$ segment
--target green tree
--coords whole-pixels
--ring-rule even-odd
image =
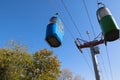
[[[14,45],[9,48],[0,49],[0,80],[57,80],[60,74],[60,63],[57,59],[57,56],[52,56],[53,52],[46,49],[39,51],[34,54],[31,54],[27,52],[25,48],[22,48],[24,47],[18,44],[14,43]]]

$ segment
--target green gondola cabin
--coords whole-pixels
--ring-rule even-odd
[[[97,11],[97,15],[98,21],[101,27],[102,31],[102,32],[104,36],[105,41],[113,41],[118,39],[119,37],[119,28],[114,18],[108,8],[104,6],[100,7]]]

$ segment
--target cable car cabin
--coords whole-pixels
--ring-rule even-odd
[[[64,32],[63,27],[62,20],[61,22],[60,18],[53,16],[50,20],[48,26],[47,24],[46,34],[46,38],[45,38],[48,43],[51,47],[58,47],[62,44]]]
[[[113,41],[118,39],[119,37],[119,29],[117,24],[111,13],[108,8],[107,9],[104,5],[103,7],[100,7],[97,11],[97,17],[102,30],[104,37],[105,41]]]

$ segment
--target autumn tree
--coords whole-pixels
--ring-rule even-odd
[[[61,74],[59,78],[59,80],[86,80],[83,78],[79,75],[78,75],[73,76],[73,74],[69,69],[66,68],[61,70]]]
[[[79,75],[75,75],[73,80],[85,80],[83,77]]]
[[[59,80],[72,80],[73,76],[71,71],[70,70],[66,68],[67,69],[62,69],[61,74]]]
[[[41,50],[35,53],[36,54],[31,54],[27,52],[25,48],[22,48],[24,47],[18,44],[14,43],[13,45],[8,48],[1,48],[0,51],[0,80],[57,80],[60,74],[60,62],[57,60],[57,56],[52,56],[53,52],[51,51],[46,50],[48,49]]]
[[[37,78],[44,80],[57,80],[60,74],[60,63],[57,59],[57,56],[52,56],[53,52],[51,51],[49,51],[46,49],[39,51],[35,53],[36,54],[32,56],[34,56],[34,64],[35,64],[34,68],[32,67],[35,71],[36,69],[36,72],[35,73]]]

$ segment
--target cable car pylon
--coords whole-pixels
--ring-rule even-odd
[[[94,40],[90,41],[88,41],[78,38],[76,38],[75,43],[77,47],[80,51],[82,53],[83,53],[82,49],[85,48],[90,48],[92,60],[94,69],[95,76],[96,80],[101,80],[98,67],[97,59],[96,55],[99,54],[100,54],[99,48],[98,45],[102,44],[106,41],[103,39],[102,40],[102,35],[100,40],[97,40],[97,36]],[[89,34],[88,35],[89,37]]]

